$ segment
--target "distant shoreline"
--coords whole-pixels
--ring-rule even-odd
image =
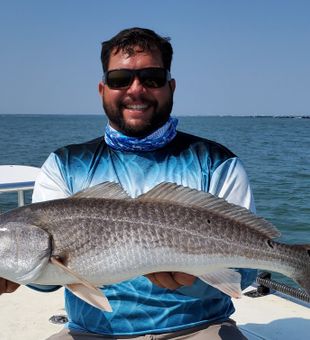
[[[198,115],[195,114],[191,115],[173,115],[178,118],[189,117],[215,117],[219,118],[223,117],[223,118],[227,117],[234,118],[267,118],[288,119],[310,119],[310,114],[298,115],[266,115],[262,114],[250,115],[235,115],[231,114],[215,115]],[[68,117],[73,116],[82,116],[80,117],[87,116],[97,116],[95,117],[101,116],[105,117],[105,113],[75,114],[60,114],[58,113],[54,114],[48,113],[50,114],[36,114],[16,113],[0,113],[0,117],[14,116],[27,117],[46,117],[51,116],[55,117],[60,116],[64,116]]]

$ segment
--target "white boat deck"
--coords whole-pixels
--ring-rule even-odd
[[[43,293],[32,290],[22,285],[16,292],[9,294],[4,294],[0,296],[0,340],[42,340],[55,333],[61,330],[63,326],[50,323],[49,318],[55,314],[60,315],[65,314],[64,308],[63,289],[50,293]]]
[[[243,332],[250,340],[262,339],[275,340],[306,340],[310,339],[310,304],[296,301],[296,299],[287,297],[283,294],[277,293],[262,297],[252,298],[245,296],[238,300],[234,300],[236,311],[231,317],[236,321]]]
[[[236,311],[232,317],[236,321],[243,332],[250,340],[266,339],[271,340],[308,340],[310,333],[310,306],[306,304],[302,305],[276,295],[271,294],[267,296],[258,298],[251,298],[244,296],[239,300],[235,300]],[[63,288],[53,293],[42,293],[34,291],[26,287],[22,287],[12,294],[5,294],[0,297],[0,340],[14,340],[18,339],[29,340],[40,340],[45,339],[49,336],[60,331],[63,326],[50,323],[49,318],[54,315],[65,315],[63,304]]]

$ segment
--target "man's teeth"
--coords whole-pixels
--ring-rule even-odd
[[[147,108],[149,106],[146,104],[133,104],[131,105],[126,105],[127,110],[128,109],[135,110],[143,110]]]

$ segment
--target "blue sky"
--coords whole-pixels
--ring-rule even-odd
[[[0,0],[0,113],[45,114],[102,113],[101,102],[97,92],[97,85],[102,75],[100,60],[100,44],[122,29],[134,26],[151,28],[161,35],[170,36],[174,49],[172,73],[177,82],[173,114],[178,115],[201,115],[310,114],[310,0],[189,0],[159,0],[155,1],[139,0]]]

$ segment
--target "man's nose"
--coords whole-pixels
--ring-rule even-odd
[[[142,84],[137,76],[135,76],[133,81],[129,88],[127,90],[128,93],[137,93],[145,91],[145,88],[143,84]]]

